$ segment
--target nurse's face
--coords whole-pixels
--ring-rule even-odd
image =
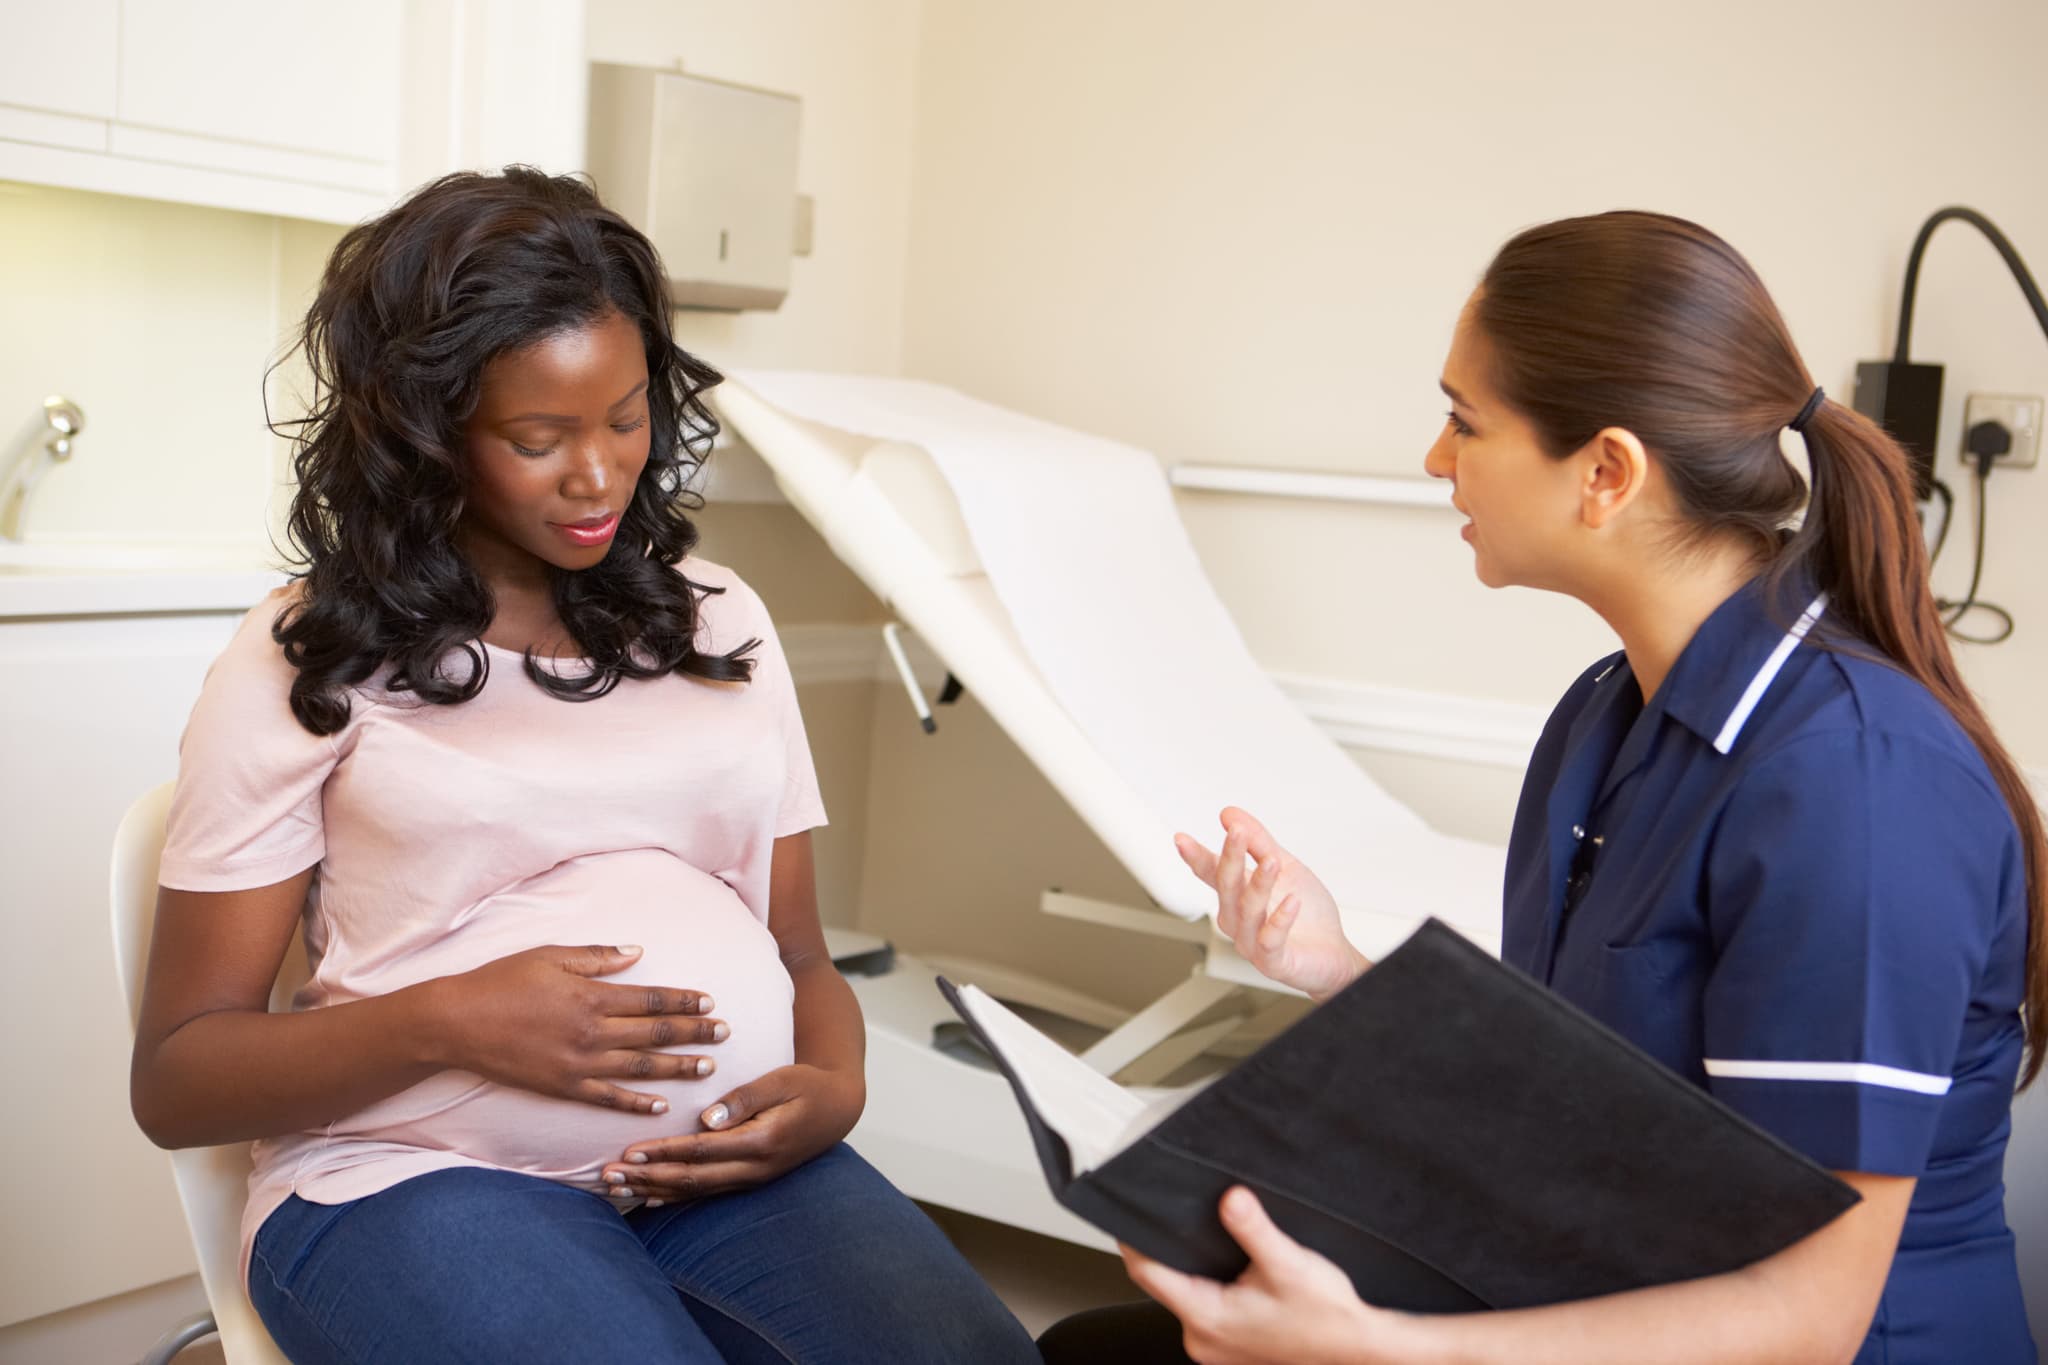
[[[1528,586],[1569,592],[1573,589],[1572,559],[1581,503],[1579,473],[1571,460],[1554,460],[1542,451],[1532,425],[1497,396],[1492,387],[1489,348],[1469,302],[1460,318],[1440,384],[1452,404],[1443,429],[1424,459],[1427,474],[1452,481],[1454,506],[1469,519],[1461,534],[1474,548],[1476,576],[1489,587]]]

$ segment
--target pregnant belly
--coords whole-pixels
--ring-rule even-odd
[[[772,936],[728,886],[664,852],[637,849],[577,860],[491,899],[435,950],[449,959],[428,974],[441,975],[543,944],[638,943],[645,952],[631,968],[600,978],[607,983],[693,989],[714,997],[713,1017],[731,1025],[725,1042],[674,1047],[666,1051],[709,1056],[716,1068],[708,1078],[670,1081],[617,1080],[618,1085],[666,1100],[669,1112],[654,1116],[543,1096],[485,1081],[467,1072],[444,1072],[336,1125],[329,1140],[452,1152],[507,1169],[598,1188],[602,1164],[618,1160],[628,1144],[700,1131],[700,1114],[732,1089],[793,1061],[792,986]]]

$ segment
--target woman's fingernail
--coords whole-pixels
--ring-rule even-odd
[[[627,1159],[630,1163],[637,1164],[645,1164],[649,1161],[646,1154],[642,1152],[634,1152],[629,1155]]]
[[[713,1106],[704,1116],[705,1127],[716,1128],[722,1126],[729,1116],[727,1107],[721,1104]]]
[[[631,956],[638,956],[644,951],[641,945],[633,944],[635,945],[618,945],[617,949],[620,953]]]
[[[610,1185],[622,1185],[627,1181],[624,1173],[616,1171],[607,1171],[603,1179]]]
[[[695,1073],[699,1078],[709,1075],[713,1067],[709,1060],[700,1058],[695,1063]]]
[[[646,1208],[661,1208],[666,1201],[658,1198],[651,1198],[644,1202]]]
[[[715,1023],[711,1031],[713,1042],[723,1042],[730,1034],[729,1026],[723,1022]]]
[[[697,1013],[702,1014],[710,1013],[715,1007],[715,1002],[711,996],[699,996],[697,1002]]]
[[[663,1100],[655,1100],[652,1106],[652,1112],[657,1115],[667,1113],[669,1105]]]

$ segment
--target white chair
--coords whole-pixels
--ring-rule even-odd
[[[178,1325],[156,1343],[142,1365],[164,1365],[191,1343],[217,1331],[227,1365],[288,1365],[250,1304],[239,1269],[240,1225],[251,1167],[248,1143],[172,1151],[170,1161],[212,1312]],[[112,934],[116,961],[133,1028],[139,1007],[155,912],[159,862],[173,787],[168,782],[141,797],[127,811],[116,833],[111,860],[110,891]],[[302,958],[296,951],[288,957],[273,995],[273,1005],[303,978]]]

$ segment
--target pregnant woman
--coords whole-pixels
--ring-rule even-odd
[[[442,179],[339,242],[302,333],[316,401],[297,434],[291,530],[305,568],[250,615],[210,673],[184,738],[131,1083],[137,1121],[165,1147],[256,1140],[243,1247],[250,1298],[294,1361],[1031,1361],[1025,1333],[918,1209],[842,1143],[864,1105],[862,1018],[823,946],[808,831],[825,819],[790,677],[762,602],[730,571],[695,558],[683,487],[717,429],[697,397],[719,377],[673,344],[662,269],[649,242],[576,181],[515,169]],[[265,1011],[269,986],[301,922],[313,974],[287,1014]]]

